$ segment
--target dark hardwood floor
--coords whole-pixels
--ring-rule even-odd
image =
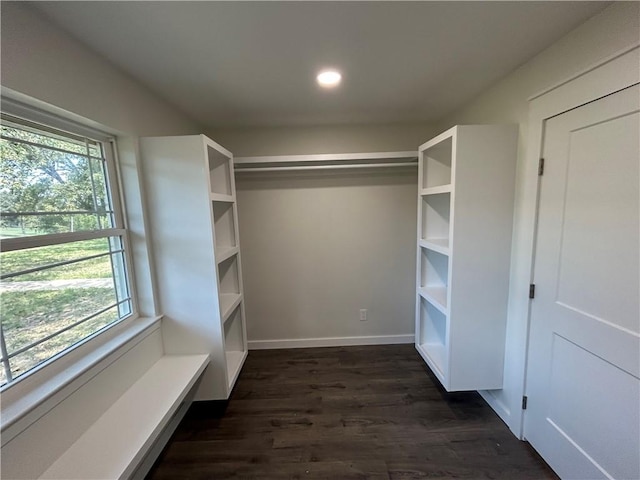
[[[526,442],[518,441],[477,393],[446,394],[411,345],[397,345],[256,351],[251,351],[229,402],[194,403],[150,473],[148,479],[224,479],[228,478],[263,479],[404,479],[425,478],[552,479],[557,478]]]

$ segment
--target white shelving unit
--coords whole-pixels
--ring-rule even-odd
[[[191,136],[142,138],[140,144],[142,154],[146,194],[149,204],[149,230],[155,263],[159,309],[163,315],[163,336],[166,354],[208,353],[212,361],[203,376],[196,400],[228,399],[247,355],[246,327],[233,160],[231,152],[202,135]]]
[[[471,125],[454,127],[419,147],[419,166],[417,255],[416,348],[447,391],[500,389],[502,385],[513,208],[517,141],[516,126]]]

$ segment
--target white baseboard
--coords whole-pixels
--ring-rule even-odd
[[[248,340],[248,346],[249,350],[273,349],[296,348],[327,347],[365,345],[409,344],[415,343],[415,334],[407,334],[405,335],[373,336],[349,337],[337,337],[319,338],[297,339],[257,340]]]
[[[478,392],[482,397],[509,428],[511,428],[510,424],[511,418],[510,411],[505,404],[494,395],[491,390],[483,390]]]

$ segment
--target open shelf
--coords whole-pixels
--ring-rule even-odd
[[[227,249],[237,247],[235,227],[233,205],[232,203],[221,203],[213,202],[214,226],[215,245],[216,249],[227,250]]]
[[[422,248],[420,250],[420,284],[418,290],[421,295],[443,313],[448,313],[447,295],[448,279],[448,257],[437,252]]]
[[[238,213],[233,154],[220,145],[203,135],[140,138],[141,159],[145,167],[145,187],[154,207],[149,213],[153,235],[149,236],[155,251],[164,253],[156,257],[157,277],[157,289],[163,300],[164,323],[168,325],[164,340],[165,354],[192,352],[209,354],[210,360],[195,397],[203,401],[228,399],[235,381],[247,355],[246,324],[242,275],[242,253],[240,249]],[[176,224],[182,218],[188,225],[176,241]]]
[[[232,203],[235,201],[234,197],[231,195],[222,194],[216,193],[210,193],[210,200],[214,202],[217,202]]]
[[[222,321],[225,322],[229,320],[231,314],[234,310],[240,303],[242,299],[242,294],[228,293],[230,294],[220,294],[220,308]]]
[[[239,253],[239,247],[234,246],[232,247],[219,247],[216,251],[216,260],[218,264],[223,262],[229,258]]]
[[[448,193],[452,192],[452,185],[450,184],[446,184],[448,185],[444,185],[435,187],[427,188],[423,188],[419,191],[421,196],[436,195],[444,193]]]
[[[448,193],[444,193],[430,196],[422,197],[421,201],[422,223],[421,239],[431,243],[442,244],[446,241],[447,249],[449,245],[450,219],[450,213],[451,195]]]
[[[517,156],[517,127],[506,125],[463,125],[453,127],[421,145],[419,151],[416,276],[416,348],[447,391],[490,390],[502,388],[504,367],[502,354],[504,346],[513,219],[515,165]]]
[[[233,196],[232,184],[231,180],[232,176],[231,159],[222,153],[207,145],[207,151],[209,171],[211,190],[211,194],[219,194],[229,196]]]
[[[428,240],[420,240],[419,243],[421,247],[437,252],[443,255],[450,256],[450,251],[449,242],[448,238],[431,238]]]
[[[451,184],[452,158],[452,138],[450,137],[435,145],[421,152],[423,164],[422,175],[422,187],[426,189]]]
[[[420,320],[418,341],[419,345],[441,373],[446,371],[447,360],[446,356],[447,342],[447,317],[441,312],[436,309],[428,302],[420,298]]]
[[[238,305],[233,312],[229,319],[224,325],[224,336],[225,352],[227,368],[227,376],[230,388],[234,384],[247,353],[244,347],[244,339],[242,327],[242,307]]]
[[[240,289],[239,273],[238,268],[237,256],[233,256],[218,264],[219,284],[219,298],[221,319],[223,323],[227,322],[231,315],[241,302],[242,296]]]
[[[442,313],[446,315],[448,314],[447,303],[447,291],[445,287],[426,287],[424,288],[420,288],[418,291],[421,297],[427,301]]]
[[[238,267],[237,257],[233,256],[218,264],[219,285],[220,295],[233,294],[237,295],[240,294],[239,272]]]

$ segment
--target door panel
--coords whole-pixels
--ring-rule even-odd
[[[547,120],[544,132],[545,173],[541,179],[538,231],[534,269],[537,296],[532,302],[527,385],[528,409],[525,413],[525,436],[562,478],[640,478],[640,198],[639,194],[640,90],[635,86]]]

